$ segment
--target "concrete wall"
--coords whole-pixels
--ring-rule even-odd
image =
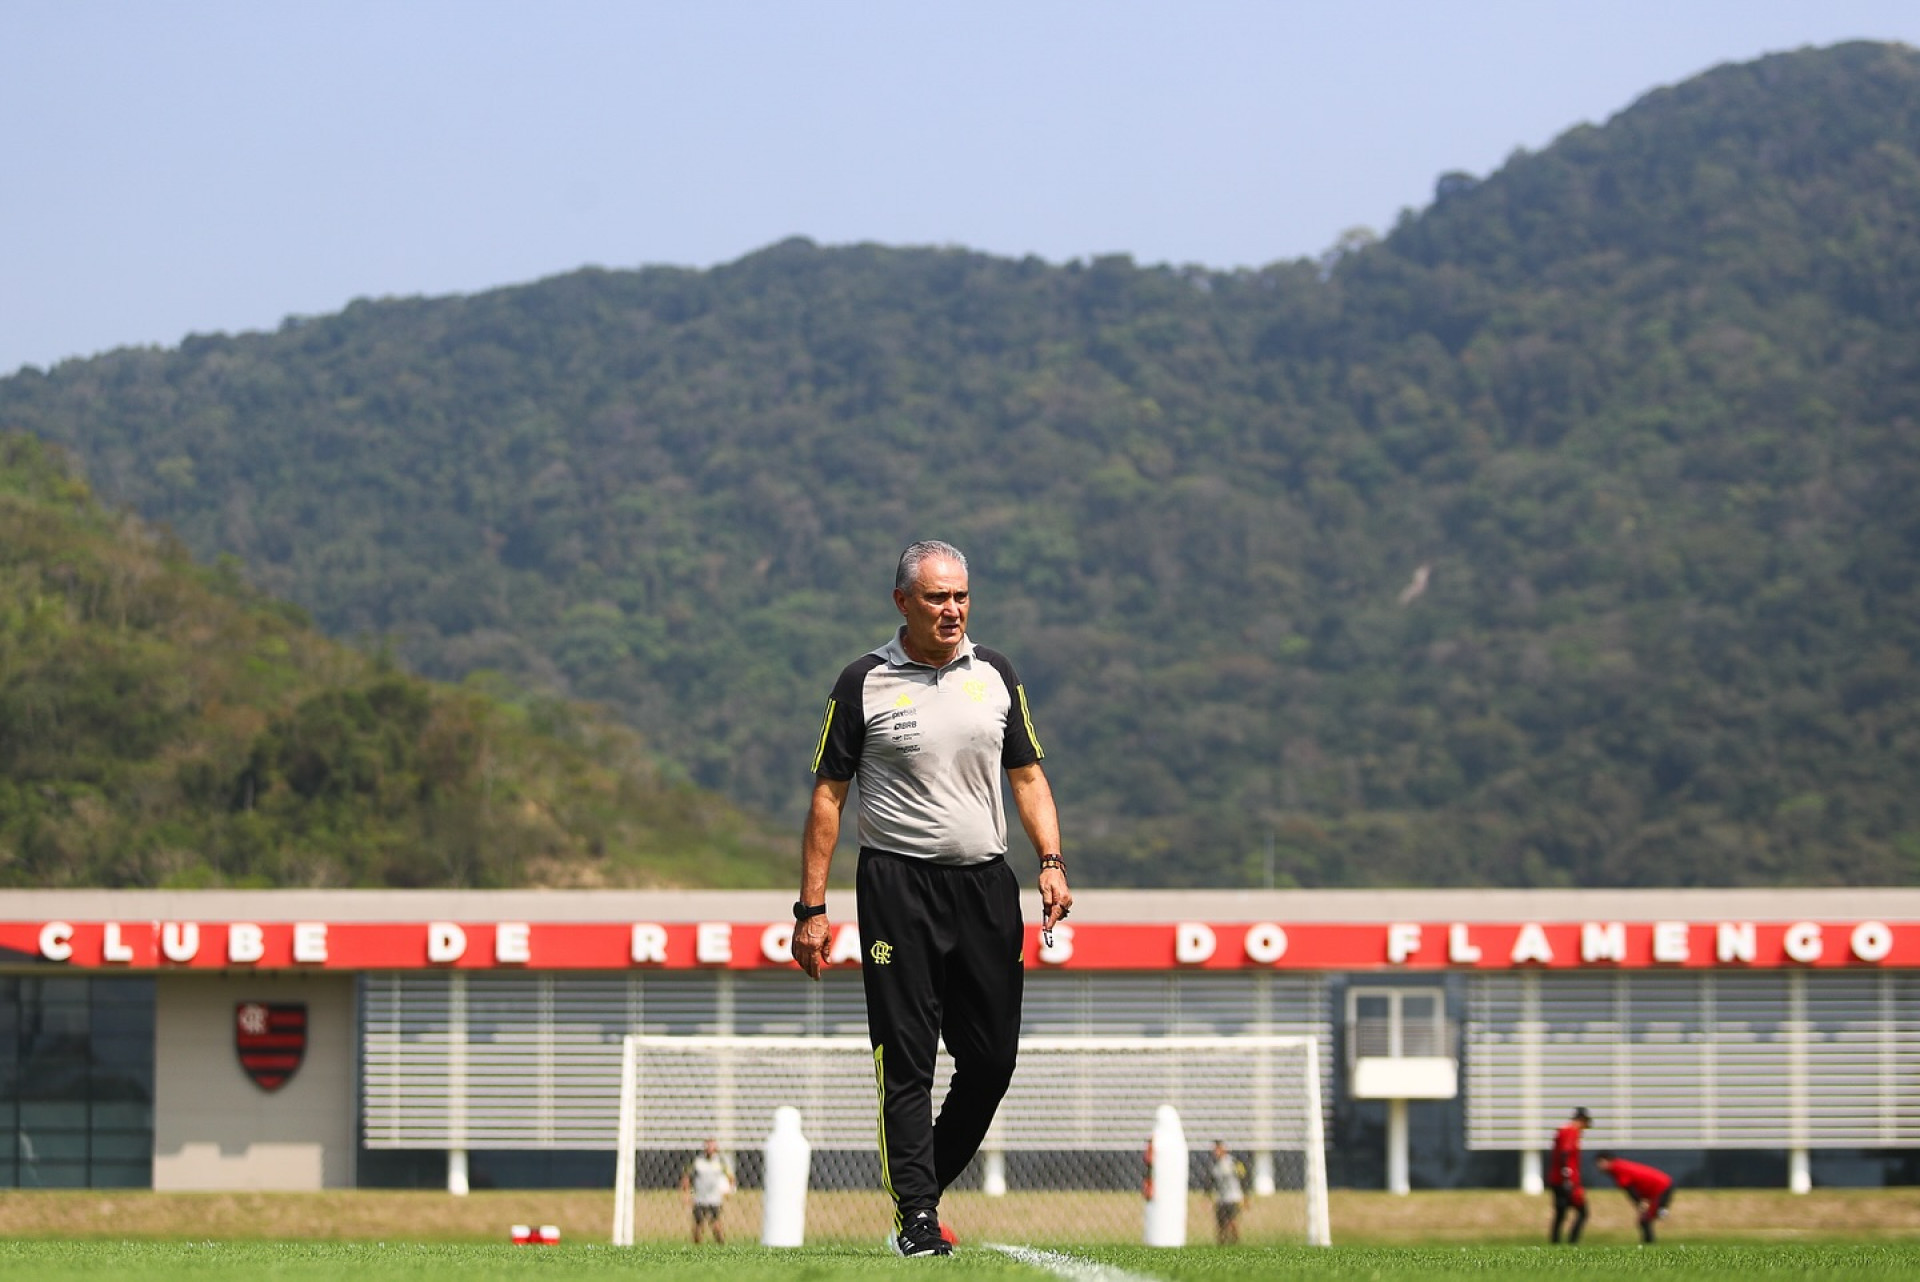
[[[154,1187],[159,1190],[302,1190],[351,1186],[354,1178],[356,1026],[355,979],[344,975],[198,975],[174,973],[157,977]],[[261,1091],[242,1069],[235,1048],[236,1005],[255,1000],[270,1003],[305,1002],[308,1009],[308,1041],[302,1066],[277,1092]]]

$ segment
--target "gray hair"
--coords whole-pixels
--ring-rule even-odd
[[[940,540],[923,540],[912,544],[902,553],[896,570],[895,589],[904,593],[908,591],[917,580],[920,567],[925,560],[934,558],[949,559],[957,563],[965,570],[967,566],[966,557],[955,546]]]

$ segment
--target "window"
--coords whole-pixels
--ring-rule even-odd
[[[63,1188],[150,1187],[152,1180],[155,981],[145,977],[60,977],[0,976],[0,1137],[0,1187]]]

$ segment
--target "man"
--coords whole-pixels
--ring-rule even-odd
[[[1211,1178],[1215,1201],[1217,1244],[1225,1246],[1239,1243],[1238,1219],[1244,1203],[1244,1183],[1246,1168],[1230,1151],[1222,1140],[1217,1140],[1213,1148]]]
[[[1574,1219],[1566,1238],[1568,1245],[1577,1244],[1588,1216],[1587,1202],[1582,1179],[1580,1148],[1582,1134],[1591,1124],[1590,1114],[1585,1107],[1574,1108],[1569,1122],[1557,1130],[1550,1155],[1546,1182],[1554,1195],[1554,1213],[1550,1236],[1550,1243],[1560,1244],[1563,1224],[1570,1210],[1574,1212]]]
[[[851,780],[859,781],[857,900],[869,1027],[880,1094],[882,1180],[895,1205],[893,1248],[906,1256],[948,1255],[938,1216],[939,1197],[973,1158],[1010,1080],[1016,1059],[1023,980],[1023,934],[1018,879],[1009,867],[1000,774],[1005,771],[1022,827],[1040,858],[1039,885],[1045,929],[1066,917],[1071,905],[1056,811],[1022,687],[1007,657],[969,640],[970,584],[965,557],[946,542],[924,541],[909,546],[898,561],[892,600],[905,621],[891,640],[845,667],[834,687],[813,763],[815,782],[803,838],[801,890],[792,945],[793,958],[815,980],[826,962],[831,936],[826,903],[828,873]],[[932,1119],[931,1096],[937,1044],[943,1035],[955,1068],[938,1121]]]
[[[692,1214],[692,1243],[700,1245],[703,1225],[710,1226],[714,1244],[725,1245],[721,1213],[725,1198],[736,1185],[731,1161],[719,1152],[716,1139],[709,1138],[705,1143],[703,1152],[692,1159],[683,1171],[681,1189]]]
[[[1672,1177],[1665,1172],[1651,1166],[1615,1157],[1610,1154],[1601,1154],[1595,1164],[1619,1185],[1637,1208],[1639,1227],[1643,1244],[1652,1244],[1654,1240],[1653,1222],[1657,1219],[1664,1218],[1671,1202],[1674,1190]]]

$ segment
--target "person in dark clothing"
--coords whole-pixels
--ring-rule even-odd
[[[1582,1133],[1592,1124],[1587,1108],[1579,1107],[1574,1110],[1568,1123],[1557,1130],[1549,1159],[1546,1182],[1553,1194],[1554,1211],[1549,1240],[1556,1245],[1562,1241],[1563,1226],[1569,1213],[1573,1212],[1573,1221],[1565,1239],[1568,1245],[1577,1244],[1588,1217],[1587,1200],[1582,1178],[1580,1149]]]
[[[893,1248],[906,1257],[950,1254],[938,1217],[939,1198],[977,1152],[1012,1076],[1017,1052],[1024,973],[1024,926],[1018,901],[1019,880],[1009,866],[1001,781],[1004,773],[1023,829],[1039,857],[1038,883],[1046,931],[1067,916],[1071,905],[1057,815],[1024,691],[1008,658],[969,639],[970,588],[965,557],[949,544],[929,540],[909,546],[897,565],[893,600],[904,621],[893,638],[843,669],[833,689],[813,763],[815,782],[803,839],[801,889],[792,944],[793,958],[815,980],[827,961],[831,937],[825,906],[828,874],[850,785],[857,778],[860,855],[855,887],[867,1012],[880,1097],[882,1180],[895,1205]],[[953,1059],[954,1073],[937,1122],[930,1107],[937,1046],[943,1037]]]
[[[1651,1244],[1654,1240],[1653,1222],[1665,1216],[1673,1198],[1674,1184],[1671,1175],[1651,1166],[1602,1153],[1596,1160],[1596,1165],[1619,1185],[1636,1207],[1639,1227],[1643,1244]]]

